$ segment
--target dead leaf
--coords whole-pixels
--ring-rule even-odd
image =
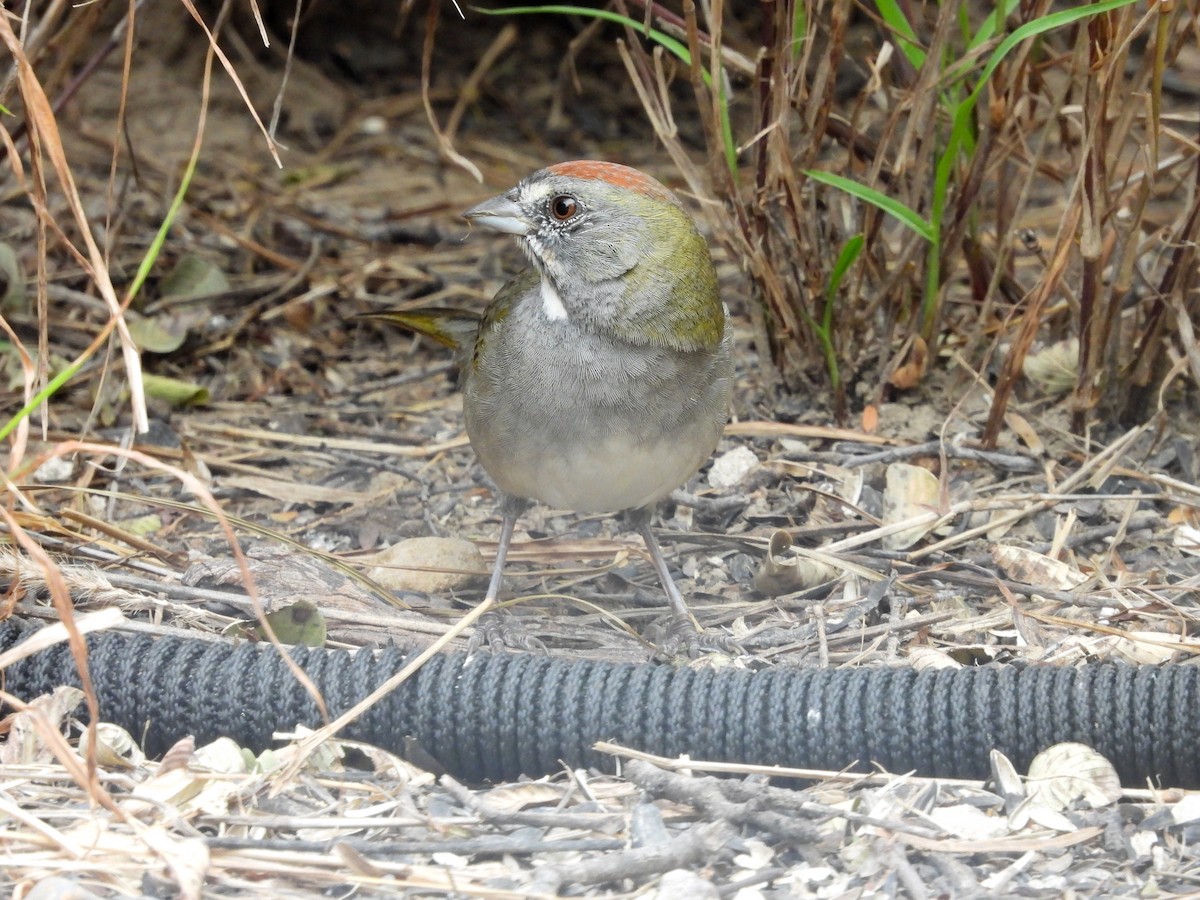
[[[247,564],[253,576],[258,595],[266,612],[295,603],[295,597],[303,597],[328,615],[331,610],[346,611],[377,610],[384,606],[382,600],[369,593],[352,580],[350,574],[315,554],[264,543],[255,543],[247,547]],[[183,584],[190,586],[244,590],[243,577],[238,561],[230,556],[197,559],[190,564],[181,579]]]
[[[1125,632],[1121,636],[1113,635],[1109,639],[1116,654],[1134,664],[1143,665],[1156,665],[1172,661],[1185,648],[1195,649],[1195,644],[1184,639],[1180,636],[1172,633],[1143,630]]]
[[[163,526],[162,516],[156,513],[150,513],[121,521],[121,528],[133,535],[144,537],[154,534],[161,530]]]
[[[207,387],[188,381],[146,373],[144,377],[145,390],[147,395],[167,402],[174,406],[184,407],[205,405],[211,400]]]
[[[859,517],[858,507],[862,499],[862,491],[865,481],[864,467],[845,468],[831,464],[823,464],[813,468],[811,476],[808,480],[813,489],[813,503],[806,522],[812,526],[840,524]]]
[[[1173,526],[1184,524],[1195,526],[1200,526],[1200,508],[1177,504],[1172,506],[1168,512],[1165,520],[1168,525]],[[1188,543],[1195,543],[1200,547],[1200,533],[1188,536]]]
[[[927,813],[929,819],[942,829],[962,839],[973,840],[985,840],[1007,836],[1009,829],[1008,821],[1002,816],[990,815],[977,807],[965,803],[938,807]]]
[[[1045,446],[1030,422],[1018,413],[1010,410],[1005,413],[1005,422],[1023,443],[1034,453],[1040,455],[1045,452]]]
[[[992,549],[993,559],[1007,577],[1015,581],[1051,590],[1068,591],[1087,581],[1088,577],[1067,564],[1031,550],[1011,545],[996,544]]]
[[[132,769],[145,763],[145,755],[132,736],[123,728],[111,723],[99,722],[96,728],[97,741],[96,746],[97,761],[103,766],[124,769]],[[79,740],[79,753],[85,755],[88,747],[89,731],[84,731]]]
[[[516,783],[488,791],[482,798],[488,808],[507,813],[518,812],[529,807],[557,804],[563,799],[563,787],[541,782],[529,782],[527,783]]]
[[[1095,809],[1104,807],[1116,802],[1122,795],[1120,780],[1111,762],[1089,746],[1074,742],[1064,742],[1054,745],[1037,754],[1030,764],[1027,782],[1029,794],[1038,804],[1058,812],[1080,805]]]
[[[1076,831],[1078,827],[1062,813],[1043,804],[1031,797],[1026,807],[1028,821],[1041,827],[1064,833],[1070,833]]]
[[[755,589],[768,596],[778,596],[832,581],[837,577],[838,571],[832,566],[810,557],[787,553],[792,549],[792,538],[786,530],[778,530],[771,536],[767,555],[753,579]]]
[[[1184,797],[1177,803],[1172,806],[1170,813],[1174,825],[1186,825],[1200,820],[1200,794],[1192,793]]]
[[[127,811],[137,814],[159,809],[163,804],[177,807],[181,814],[199,812],[210,815],[225,815],[229,810],[229,800],[244,789],[244,781],[239,778],[213,778],[212,774],[239,776],[249,772],[245,754],[236,742],[228,738],[220,738],[191,752],[190,745],[179,748],[189,755],[183,766],[176,760],[169,766],[160,766],[151,777],[136,786],[122,805]]]
[[[208,260],[195,254],[186,254],[179,259],[175,266],[159,283],[159,292],[161,296],[182,299],[220,294],[228,292],[230,288],[228,279],[220,268]]]
[[[1027,795],[1025,785],[1008,757],[998,750],[992,749],[989,754],[989,762],[996,791],[1004,800],[1006,811],[1011,815],[1023,803]]]
[[[962,668],[961,664],[953,659],[940,649],[927,646],[918,645],[910,648],[907,654],[911,666],[915,671],[945,669],[951,668],[955,669]]]
[[[869,404],[862,410],[860,425],[863,431],[869,434],[874,434],[878,428],[879,422],[879,412],[878,407],[874,404]]]
[[[1017,522],[1012,516],[1010,509],[994,509],[989,514],[989,523],[986,535],[987,539],[992,542],[998,542],[1013,529]]]
[[[1184,552],[1193,555],[1200,556],[1200,528],[1194,525],[1186,524],[1178,527],[1175,531],[1173,539],[1174,546]]]
[[[75,709],[82,702],[84,695],[82,691],[74,687],[60,686],[50,694],[35,698],[28,704],[29,708],[14,714],[7,740],[0,747],[0,764],[11,765],[24,765],[53,762],[54,756],[45,744],[38,731],[35,717],[40,718],[51,726],[57,728]]]
[[[291,646],[323,647],[325,643],[327,631],[325,619],[316,605],[307,600],[301,600],[266,614],[266,620],[280,643]],[[242,633],[259,640],[268,640],[266,629],[257,622],[245,622],[241,625]]]
[[[187,339],[187,329],[180,324],[181,320],[166,316],[146,317],[127,310],[126,314],[130,334],[139,348],[146,352],[164,355],[169,354],[179,349]]]
[[[940,487],[938,478],[926,468],[906,463],[893,463],[887,467],[883,520],[884,525],[893,525],[934,512],[939,508]],[[883,537],[882,542],[886,550],[902,550],[910,547],[926,535],[935,523],[935,517],[927,516],[925,520]]]
[[[299,503],[311,505],[326,503],[341,505],[367,503],[373,497],[367,493],[351,491],[343,487],[330,487],[262,476],[248,475],[229,475],[219,478],[220,487],[229,489],[250,491],[286,503]]]

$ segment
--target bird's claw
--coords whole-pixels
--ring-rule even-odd
[[[547,649],[542,641],[514,622],[510,616],[495,612],[489,612],[480,617],[476,623],[474,633],[468,643],[468,654],[472,655],[484,649],[490,652],[502,652],[516,650],[545,654]]]
[[[667,621],[650,625],[645,636],[656,646],[656,655],[668,660],[683,656],[689,659],[695,659],[711,653],[719,653],[727,655],[740,655],[745,651],[734,638],[724,633],[700,630],[689,617],[671,616]]]

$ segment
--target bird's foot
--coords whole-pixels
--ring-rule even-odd
[[[728,655],[739,655],[745,652],[735,639],[727,634],[699,629],[690,618],[673,615],[668,619],[653,623],[647,628],[644,637],[656,646],[656,656],[670,660],[684,655],[689,659],[695,659],[708,654],[717,653]]]
[[[493,652],[520,650],[543,654],[547,652],[545,644],[514,620],[511,615],[493,611],[485,614],[476,622],[474,632],[468,643],[468,654],[473,655],[483,649]]]

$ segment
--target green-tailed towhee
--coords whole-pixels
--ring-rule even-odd
[[[503,525],[488,596],[495,598],[516,518],[528,499],[579,512],[632,511],[674,612],[685,619],[688,613],[648,523],[653,505],[692,476],[713,453],[727,419],[732,377],[731,336],[708,247],[677,198],[656,180],[632,168],[600,161],[573,161],[536,171],[503,195],[485,201],[463,214],[472,222],[516,236],[531,265],[502,287],[481,317],[445,310],[379,314],[459,350],[467,432],[481,464],[502,492]]]

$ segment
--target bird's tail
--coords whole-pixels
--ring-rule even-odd
[[[481,318],[478,314],[461,309],[428,307],[405,310],[390,310],[360,314],[356,318],[386,321],[427,337],[446,347],[453,349],[458,356],[463,357],[473,349]]]

